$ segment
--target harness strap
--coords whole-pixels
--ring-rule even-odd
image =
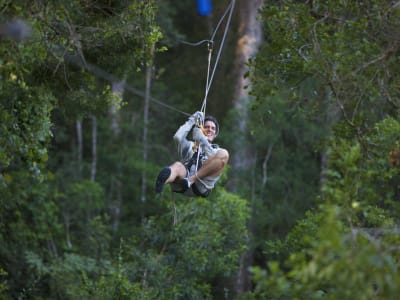
[[[202,164],[202,160],[204,156],[201,152],[200,154],[199,148],[198,151],[195,152],[190,160],[185,166],[188,170],[194,165],[196,165],[196,172],[200,167],[201,169]]]

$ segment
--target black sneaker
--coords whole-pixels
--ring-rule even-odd
[[[155,189],[156,193],[161,193],[161,192],[166,181],[169,177],[171,173],[171,169],[168,167],[166,167],[162,169],[158,175],[155,186]]]
[[[191,187],[190,182],[188,178],[183,178],[185,179],[180,179],[179,182],[178,182],[181,188],[181,191],[179,192],[183,193],[189,189]]]

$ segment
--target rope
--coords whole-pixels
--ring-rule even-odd
[[[188,42],[183,40],[179,40],[181,43],[192,46],[198,46],[202,44],[207,43],[208,47],[208,59],[207,78],[206,83],[205,94],[201,108],[201,112],[205,115],[206,109],[206,104],[208,95],[215,73],[218,64],[220,59],[223,47],[230,24],[235,5],[235,0],[231,0],[230,4],[229,4],[224,13],[219,20],[216,27],[213,32],[210,39],[205,39],[198,42]],[[210,76],[211,65],[212,51],[213,51],[214,39],[223,21],[228,14],[228,17],[222,39],[212,71]]]
[[[210,87],[209,83],[210,79],[210,69],[212,56],[213,44],[210,42],[208,45],[209,54],[208,55],[208,65],[207,70],[206,87],[206,92],[201,109],[201,112],[203,112],[205,117],[206,107],[206,103],[208,92]]]
[[[232,0],[225,11],[223,15],[220,19],[215,30],[214,31],[208,45],[209,45],[208,66],[206,86],[205,94],[202,105],[201,110],[205,116],[207,98],[212,82],[214,78],[215,72],[221,56],[222,51],[230,24],[235,4],[235,0]],[[211,61],[212,48],[214,41],[215,36],[222,22],[225,18],[228,13],[228,17],[223,35],[221,42],[214,65],[211,76],[209,76]]]
[[[205,115],[207,97],[213,80],[217,65],[219,61],[226,36],[235,4],[235,0],[232,0],[228,6],[213,32],[210,40],[204,40],[194,43],[183,41],[179,41],[182,43],[193,46],[198,46],[205,43],[208,43],[209,54],[208,55],[208,66],[206,86],[206,90],[201,110]],[[121,82],[121,80],[113,75],[94,65],[88,64],[75,56],[66,54],[67,53],[67,49],[61,46],[54,46],[51,50],[52,54],[58,58],[61,56],[66,61],[83,68],[100,78],[104,79],[110,82]],[[229,11],[229,14],[223,37],[221,43],[213,69],[210,77],[212,51],[215,35]],[[192,114],[187,113],[152,97],[149,97],[150,101],[169,109],[182,114],[189,117]],[[139,96],[144,97],[144,93],[134,88],[128,84],[124,82],[124,88],[129,91]]]
[[[211,38],[208,42],[208,57],[207,76],[206,81],[205,94],[201,108],[201,113],[202,111],[205,117],[206,111],[207,99],[208,95],[215,73],[218,64],[220,59],[223,48],[233,12],[235,4],[235,0],[232,0],[225,11],[223,15],[220,19],[213,33],[212,34]],[[215,36],[218,30],[221,25],[227,14],[228,14],[228,17],[221,42],[213,68],[212,72],[210,77],[211,64],[214,41]],[[196,166],[196,171],[195,175],[198,180],[207,188],[209,188],[197,175],[198,166],[199,160],[200,155],[197,155]],[[201,153],[201,145],[199,144],[197,149],[198,153]],[[201,125],[204,125],[204,120],[203,120]],[[203,44],[204,41],[198,42]]]
[[[197,171],[195,175],[195,176],[197,180],[201,182],[208,190],[209,188],[209,190],[213,188],[213,187],[206,184],[202,179],[197,176]]]

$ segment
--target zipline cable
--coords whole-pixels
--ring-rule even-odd
[[[214,31],[208,44],[208,62],[207,73],[205,94],[202,105],[201,111],[205,117],[206,113],[207,98],[213,80],[218,63],[219,62],[224,44],[229,27],[235,4],[235,0],[232,0],[228,6],[225,12],[219,21],[215,30]],[[211,75],[210,77],[211,62],[214,40],[215,36],[220,26],[228,13],[229,13],[225,28],[221,42]],[[196,165],[196,171],[198,170],[201,148],[200,142],[196,141],[195,146],[197,152]],[[204,185],[208,188],[207,184],[203,181],[197,176],[197,171],[195,174],[197,179]],[[204,125],[204,120],[202,120],[200,126],[205,134],[203,127]]]
[[[232,4],[233,0],[228,6],[224,13],[218,22],[216,28],[214,29],[210,39],[206,39],[196,42],[190,42],[183,40],[178,40],[180,43],[188,45],[193,46],[195,47],[205,43],[213,43],[213,41],[217,32],[218,32],[219,28],[223,21],[226,16],[226,15],[231,8],[232,8],[233,11]]]
[[[209,92],[222,51],[233,12],[235,4],[235,0],[232,0],[228,6],[213,32],[210,40],[204,40],[194,43],[183,41],[179,41],[182,43],[193,46],[198,46],[205,43],[208,43],[208,48],[209,52],[208,57],[208,64],[205,94],[201,110],[205,115],[207,97]],[[75,57],[77,56],[65,54],[68,50],[64,49],[55,49],[53,53],[56,57],[61,57],[54,52],[64,53],[62,56],[65,60],[71,63],[84,68],[91,73],[110,82],[120,82],[122,81],[113,75],[94,65],[89,64],[81,60],[83,59]],[[229,11],[229,14],[220,46],[218,52],[217,57],[210,76],[212,53],[215,35]],[[151,101],[169,109],[187,116],[192,114],[187,113],[152,97],[150,97],[150,101]],[[145,93],[140,91],[125,83],[123,83],[123,87],[127,90],[138,96],[144,97]],[[64,47],[56,47],[60,48]]]
[[[232,14],[235,4],[234,2],[236,1],[232,0],[225,11],[223,15],[220,19],[212,35],[211,40],[214,40],[214,38],[219,28],[222,23],[223,20],[226,16],[229,10],[231,15]],[[226,27],[229,27],[230,18],[229,20]]]
[[[178,40],[180,43],[185,44],[190,46],[194,46],[195,47],[205,43],[209,43],[211,41],[209,40],[202,40],[198,42],[196,42],[194,43],[182,40]]]
[[[214,78],[215,72],[221,56],[222,51],[225,41],[230,24],[235,5],[235,0],[232,0],[228,6],[225,12],[218,22],[217,26],[212,35],[209,45],[208,66],[206,86],[205,94],[202,105],[201,110],[205,116],[206,108],[206,104],[208,95],[212,82]],[[210,77],[209,74],[211,63],[211,55],[215,36],[223,20],[228,13],[228,17],[223,35],[221,42],[213,68],[211,75]]]
[[[65,54],[63,56],[64,60],[77,66],[85,68],[89,72],[95,75],[96,77],[101,78],[111,83],[116,82],[123,82],[119,78],[94,65],[81,61],[83,60],[73,55]],[[191,114],[178,109],[159,100],[153,97],[148,98],[153,102],[164,107],[189,117]],[[139,90],[124,82],[123,84],[123,88],[138,96],[145,97],[145,93]],[[52,52],[54,56],[59,57],[53,50]],[[59,52],[61,51],[56,51]]]

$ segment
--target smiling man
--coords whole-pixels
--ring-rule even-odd
[[[216,119],[211,116],[204,117],[203,112],[196,112],[178,129],[174,136],[174,140],[177,142],[180,161],[175,162],[171,165],[162,169],[157,178],[155,186],[157,194],[162,191],[165,184],[171,184],[172,191],[194,197],[196,196],[207,197],[220,177],[222,172],[228,161],[229,157],[228,151],[212,143],[219,133],[219,125]],[[193,134],[193,141],[186,139],[191,130]],[[201,124],[204,118],[204,131],[196,124]]]

